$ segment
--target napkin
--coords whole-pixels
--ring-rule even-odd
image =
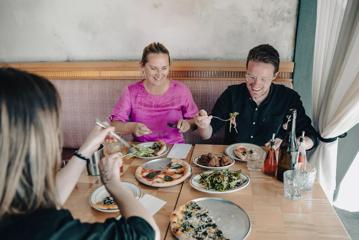
[[[153,196],[149,194],[146,194],[139,200],[145,208],[149,211],[151,215],[153,215],[161,209],[166,203],[167,202],[163,200]]]
[[[167,156],[169,158],[182,159],[186,159],[186,158],[192,147],[192,145],[190,144],[174,144],[171,150]]]

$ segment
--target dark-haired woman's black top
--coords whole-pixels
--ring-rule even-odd
[[[78,220],[74,219],[68,210],[44,209],[42,210],[38,210],[30,214],[3,217],[0,221],[0,239],[20,239],[44,239],[48,240],[77,239],[114,239],[128,240],[139,239],[144,240],[155,239],[155,234],[153,228],[143,219],[139,217],[132,217],[126,218],[122,217],[119,221],[113,218],[108,219],[103,223],[82,223]]]
[[[311,120],[306,114],[298,93],[293,90],[282,85],[272,84],[268,95],[264,101],[259,105],[252,99],[245,83],[242,84],[229,86],[217,100],[211,114],[228,120],[230,112],[238,112],[239,114],[236,119],[238,133],[233,129],[229,133],[229,122],[223,122],[213,117],[211,124],[214,133],[225,125],[225,144],[240,143],[253,143],[262,146],[270,140],[274,132],[278,138],[284,139],[285,135],[285,131],[282,126],[287,120],[286,116],[289,114],[289,110],[293,108],[297,110],[296,134],[299,138],[303,130],[307,136],[313,140],[315,147],[317,144],[317,133],[311,124]]]

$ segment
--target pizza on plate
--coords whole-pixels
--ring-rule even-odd
[[[239,145],[236,147],[235,147],[233,151],[235,156],[241,160],[243,161],[247,161],[250,155],[253,154],[253,150],[249,149],[246,148],[246,147]]]
[[[109,196],[106,197],[102,200],[98,202],[97,202],[93,205],[97,208],[103,209],[106,210],[118,210],[118,207],[113,198]]]
[[[178,184],[182,182],[191,175],[191,171],[190,167],[188,163],[182,160],[172,159],[166,167],[162,169],[153,169],[140,166],[136,169],[135,175],[138,180],[144,184],[156,187],[164,187],[173,186]]]
[[[181,206],[171,214],[170,219],[170,229],[174,236],[181,240],[183,239],[190,240],[202,239],[205,240],[227,240],[223,233],[218,227],[215,222],[209,214],[208,210],[199,206],[196,202],[191,201]]]

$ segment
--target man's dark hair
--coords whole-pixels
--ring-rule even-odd
[[[275,69],[274,74],[278,72],[279,68],[280,60],[278,51],[275,48],[268,44],[263,44],[253,48],[250,50],[247,58],[246,67],[248,67],[249,60],[250,61],[268,63],[273,65]]]

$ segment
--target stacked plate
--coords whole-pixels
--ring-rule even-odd
[[[107,208],[101,206],[106,197],[110,197],[110,195],[106,189],[105,186],[100,186],[102,187],[97,188],[91,195],[89,200],[90,206],[99,211],[104,212],[110,213],[119,212],[119,208],[113,209]],[[133,194],[139,200],[142,196],[142,192],[140,188],[136,185],[132,183],[128,182],[122,182]]]

